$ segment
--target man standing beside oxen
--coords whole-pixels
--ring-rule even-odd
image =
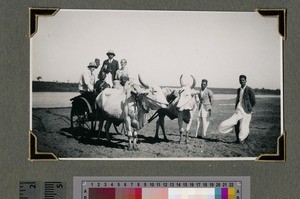
[[[227,133],[234,129],[235,127],[236,138],[237,138],[236,142],[238,143],[242,143],[245,141],[249,134],[249,127],[252,115],[252,110],[256,102],[254,92],[252,88],[246,85],[247,79],[248,78],[244,75],[240,75],[239,80],[241,87],[237,89],[237,94],[235,106],[236,111],[234,115],[230,118],[229,119],[222,122],[219,126],[219,131],[222,133]]]
[[[209,89],[207,87],[208,81],[205,79],[203,79],[201,84],[201,88],[200,92],[197,96],[198,99],[197,100],[199,103],[199,111],[197,115],[197,124],[195,137],[197,137],[200,125],[201,122],[202,124],[202,133],[201,131],[202,138],[205,138],[206,136],[206,132],[208,128],[210,120],[212,108],[213,100],[214,102],[213,96],[213,92]]]

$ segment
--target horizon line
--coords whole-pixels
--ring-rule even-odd
[[[78,82],[61,82],[56,80],[50,81],[44,81],[32,80],[32,82],[43,82],[48,83],[46,82],[51,83],[59,83],[74,84],[78,84]],[[238,87],[237,88],[227,87],[209,87],[207,88],[214,89],[235,89],[235,91]],[[252,89],[268,90],[272,90],[276,91],[277,90],[281,91],[281,89],[279,88],[274,88],[274,89],[262,87],[263,88],[254,88]],[[165,87],[180,88],[180,86],[174,86],[162,85],[158,85],[161,87]],[[201,86],[195,86],[195,88],[201,88]]]

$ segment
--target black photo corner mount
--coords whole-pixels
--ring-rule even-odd
[[[280,35],[281,35],[283,40],[287,40],[287,10],[285,9],[256,9],[256,11],[260,14],[265,17],[274,17],[278,18],[278,31]],[[262,154],[258,157],[257,157],[256,161],[261,162],[286,162],[286,132],[284,132],[278,137],[277,142],[277,153],[275,154]]]
[[[59,8],[29,8],[29,37],[32,38],[37,31],[38,27],[38,16],[54,16],[59,10]]]
[[[37,143],[38,141],[36,136],[33,132],[29,131],[29,155],[28,160],[33,162],[34,161],[58,161],[59,159],[53,153],[45,152],[38,152],[37,147]]]
[[[278,30],[280,35],[282,36],[283,40],[286,40],[287,38],[287,10],[285,9],[256,9],[257,12],[263,16],[268,17],[277,17],[278,19]]]
[[[256,161],[261,162],[286,162],[286,132],[284,132],[278,137],[277,142],[277,153],[275,154],[263,154],[259,156],[256,160]]]
[[[54,16],[59,10],[59,8],[29,8],[29,38],[32,38],[37,31],[38,29],[38,16]],[[37,147],[37,143],[38,141],[36,136],[33,132],[29,131],[29,155],[28,160],[33,162],[34,161],[56,161],[60,160],[52,153],[44,152],[38,152]]]

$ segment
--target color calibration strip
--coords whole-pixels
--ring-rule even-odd
[[[235,188],[89,188],[88,193],[82,198],[91,199],[233,199],[240,198],[240,196],[236,196],[235,192]]]
[[[241,176],[243,177],[73,177],[73,197],[76,199],[250,199],[250,177]]]

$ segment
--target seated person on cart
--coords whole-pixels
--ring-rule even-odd
[[[93,92],[94,88],[95,80],[96,79],[94,74],[93,73],[97,66],[95,62],[90,62],[88,66],[87,67],[88,69],[83,72],[80,77],[79,84],[79,90],[80,94],[83,94],[87,92]]]
[[[129,98],[132,93],[132,92],[137,93],[140,89],[138,85],[134,84],[132,80],[129,78],[127,74],[122,74],[124,75],[121,75],[118,89],[124,90],[125,94],[126,94],[126,98]]]
[[[94,88],[94,89],[96,96],[100,94],[104,89],[109,88],[110,88],[110,85],[105,81],[106,75],[106,73],[102,71],[103,72],[100,72],[98,76],[99,80],[95,83]]]
[[[96,78],[93,72],[97,68],[97,64],[93,61],[92,63],[91,61],[87,67],[88,69],[85,70],[81,75],[79,81],[79,86],[78,84],[79,91],[81,95],[79,96],[83,97],[91,103],[91,104],[94,103],[95,98],[94,95],[94,87]]]
[[[118,78],[120,79],[115,80],[114,83],[114,88],[117,89],[122,89],[127,90],[125,89],[133,83],[130,80],[130,79],[127,74],[123,74]]]

